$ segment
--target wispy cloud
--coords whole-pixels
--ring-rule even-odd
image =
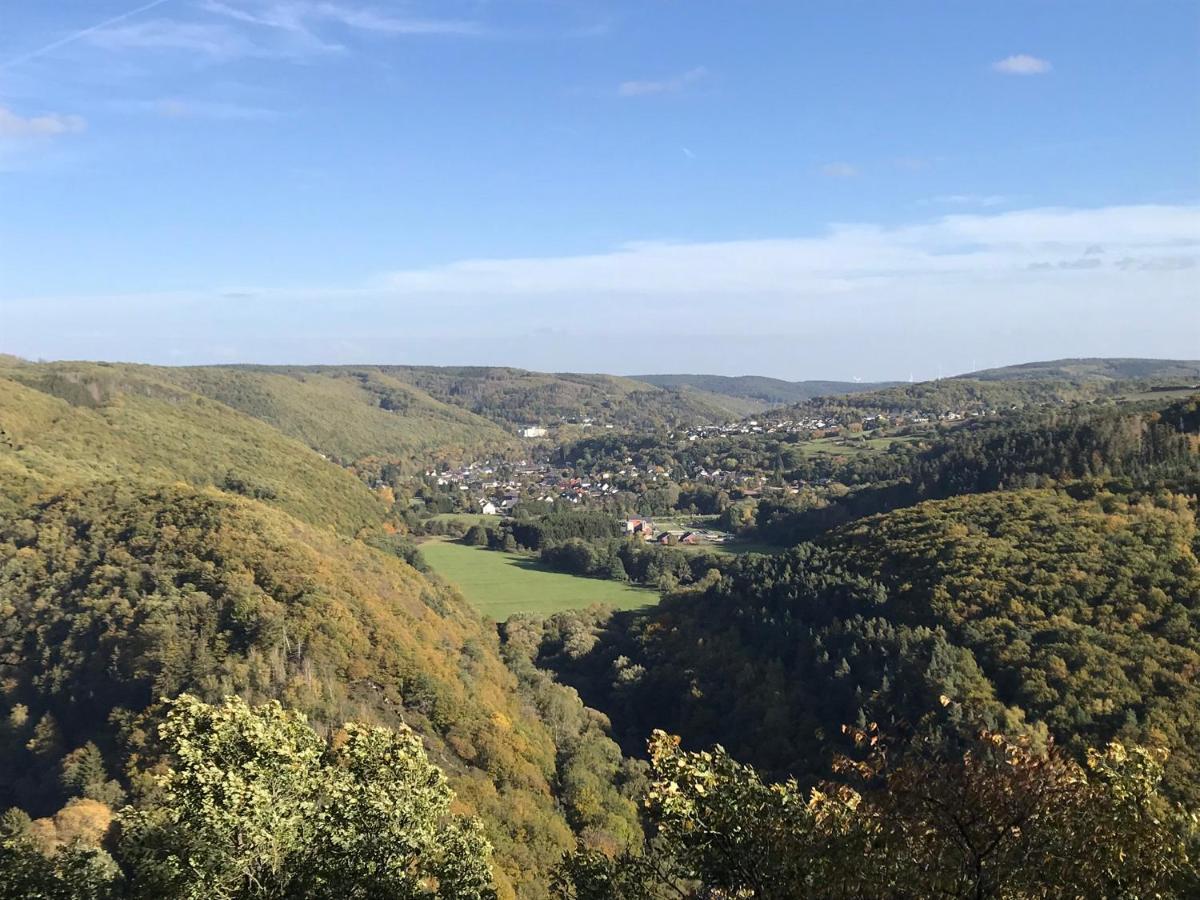
[[[986,195],[963,193],[956,194],[943,194],[932,197],[926,202],[934,204],[958,206],[975,206],[988,208],[1002,205],[1008,201],[1004,195]]]
[[[295,31],[304,30],[303,21],[301,17],[291,4],[276,3],[278,4],[245,6],[212,0],[205,0],[201,4],[201,8],[208,12],[253,25]]]
[[[152,1],[90,26],[71,32],[63,37],[0,64],[0,69],[12,67],[32,60],[77,41],[101,30],[122,22],[165,3],[170,0],[152,0]]]
[[[270,0],[247,3],[230,2],[226,0],[206,0],[202,7],[207,11],[253,25],[315,35],[315,28],[322,23],[332,23],[354,29],[392,35],[426,35],[479,36],[485,30],[480,23],[468,20],[401,16],[380,12],[372,8],[315,0]]]
[[[812,236],[757,240],[679,243],[639,242],[588,255],[464,260],[447,265],[406,269],[348,286],[216,285],[210,290],[106,296],[0,296],[8,349],[26,356],[153,358],[177,347],[188,361],[210,361],[232,333],[240,335],[241,361],[396,361],[522,365],[553,370],[644,371],[646,359],[665,359],[678,371],[699,371],[721,359],[732,373],[751,371],[819,377],[844,368],[848,345],[869,368],[852,374],[884,378],[941,363],[945,371],[980,367],[970,361],[1002,344],[1026,359],[1106,355],[1185,356],[1195,352],[1195,273],[1200,251],[1200,206],[1122,206],[1092,209],[1043,209],[947,216],[891,228],[872,224],[834,225]],[[602,310],[616,302],[638,307],[638,333],[604,324],[605,316],[576,315],[560,334],[547,338],[545,322],[560,321],[563,308]]]
[[[860,174],[858,168],[852,164],[844,161],[837,161],[823,165],[820,170],[823,175],[833,178],[851,178]]]
[[[1176,255],[1163,255],[1137,258],[1133,257],[1127,257],[1117,260],[1114,265],[1121,271],[1163,272],[1184,270],[1196,268],[1198,264],[1198,256]]]
[[[1079,270],[1099,269],[1104,265],[1103,261],[1095,257],[1081,256],[1081,257],[1051,261],[1041,261],[1028,264],[1028,269],[1032,271]]]
[[[997,61],[991,67],[996,71],[1004,74],[1028,76],[1048,73],[1052,67],[1051,63],[1047,60],[1026,54],[1016,54]]]
[[[189,7],[187,17],[160,17],[148,21],[126,22],[132,12],[80,32],[71,39],[86,38],[92,45],[110,50],[140,50],[185,52],[219,61],[245,58],[284,59],[297,60],[345,51],[345,46],[337,40],[337,30],[391,37],[414,36],[481,36],[487,32],[480,23],[466,20],[402,16],[378,11],[370,7],[315,0],[204,0],[196,6]],[[158,3],[142,7],[138,11],[148,10]]]
[[[53,113],[31,116],[22,116],[4,107],[0,107],[0,138],[18,139],[51,137],[83,131],[86,127],[85,119],[77,115],[64,115]]]
[[[709,74],[705,67],[701,66],[691,69],[676,76],[660,80],[632,80],[623,82],[618,86],[617,93],[623,97],[634,97],[660,94],[677,93],[702,80]]]
[[[355,9],[328,3],[312,4],[314,17],[334,22],[356,29],[394,35],[437,35],[470,37],[484,35],[485,29],[478,21],[411,17],[400,17],[378,13],[369,9]]]
[[[632,242],[607,253],[575,257],[466,260],[440,267],[395,272],[385,277],[381,286],[404,293],[450,293],[459,295],[625,293],[630,294],[759,293],[819,296],[891,287],[928,287],[951,278],[956,284],[978,281],[981,291],[996,281],[1015,283],[1032,271],[1115,270],[1089,249],[1099,244],[1124,261],[1120,271],[1164,271],[1150,262],[1169,255],[1177,269],[1179,260],[1200,257],[1200,206],[1128,206],[1096,209],[1033,209],[992,214],[948,215],[927,223],[890,228],[866,224],[833,225],[825,235],[803,238],[702,243]],[[1132,260],[1149,264],[1142,270]]]
[[[137,49],[159,51],[182,51],[221,60],[247,56],[266,56],[272,54],[237,30],[229,28],[221,24],[178,21],[170,19],[156,19],[149,21],[135,23],[93,31],[87,37],[89,44],[109,50],[124,50]]]
[[[283,114],[276,109],[226,102],[168,97],[150,100],[118,101],[111,105],[119,112],[151,114],[170,119],[197,119],[239,121],[269,120],[278,118]]]

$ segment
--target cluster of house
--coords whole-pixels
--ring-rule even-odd
[[[650,542],[666,545],[696,545],[708,543],[724,543],[732,540],[732,536],[724,532],[702,530],[659,529],[651,518],[635,517],[625,520],[625,534]]]
[[[685,435],[690,440],[716,436],[730,436],[754,434],[806,434],[818,436],[835,436],[845,429],[870,431],[877,428],[959,421],[966,419],[995,415],[997,410],[972,408],[943,411],[937,414],[914,410],[895,412],[887,415],[879,413],[865,415],[849,411],[840,414],[832,412],[797,418],[768,418],[763,420],[753,419],[717,424],[696,425],[687,429]]]
[[[756,419],[718,424],[709,424],[695,425],[688,427],[684,433],[689,440],[696,440],[709,437],[767,433],[771,428],[760,424]]]
[[[835,434],[844,428],[858,426],[864,431],[884,427],[900,427],[941,422],[951,422],[994,415],[999,411],[995,409],[964,408],[945,410],[936,414],[914,409],[865,415],[851,411],[840,414],[831,414],[794,419],[776,419],[766,424],[764,429],[765,433],[800,433]]]
[[[488,515],[502,515],[513,509],[521,500],[578,504],[586,500],[615,495],[622,489],[613,482],[613,473],[604,473],[591,477],[564,476],[561,471],[543,462],[522,461],[517,463],[485,461],[461,466],[443,471],[427,471],[425,475],[441,486],[454,486],[475,496],[481,513]]]
[[[529,439],[538,439],[548,437],[551,428],[540,423],[521,427],[517,430],[521,437]],[[601,427],[600,423],[596,423],[591,417],[576,418],[572,417],[563,417],[558,425],[573,426],[586,429],[594,427]],[[605,423],[602,427],[609,430],[614,428],[613,423]]]
[[[821,435],[835,435],[849,423],[840,421],[832,415],[794,419],[776,419],[761,422],[754,419],[714,425],[700,425],[689,428],[686,432],[687,439],[694,440],[716,436],[731,436],[753,434],[788,434],[803,433]],[[861,422],[864,429],[893,424],[888,418],[882,415],[861,416],[856,421]]]
[[[625,533],[645,541],[652,541],[656,544],[686,544],[694,546],[700,544],[702,536],[700,532],[680,532],[680,530],[656,530],[653,522],[646,518],[637,517],[625,519]]]
[[[577,504],[612,497],[672,477],[662,467],[637,465],[627,456],[621,465],[613,465],[610,471],[594,472],[589,475],[568,474],[544,461],[479,461],[446,470],[424,473],[439,485],[452,485],[474,497],[479,510],[485,515],[503,515],[523,501]],[[836,435],[846,428],[868,430],[888,426],[958,420],[988,414],[980,411],[950,410],[935,416],[914,411],[895,415],[873,414],[849,422],[834,414],[792,419],[749,419],[731,423],[693,426],[682,432],[689,440],[718,436],[789,433]],[[805,487],[803,482],[769,488],[762,473],[700,467],[686,476],[688,480],[704,482],[727,489],[737,488],[743,496],[753,496],[769,491],[796,493]],[[637,532],[648,539],[688,543],[706,538],[686,532],[673,532],[668,536],[654,531],[651,523],[649,533]],[[546,437],[551,429],[541,424],[521,428],[521,436],[532,439]],[[584,419],[572,424],[591,425],[591,420]]]

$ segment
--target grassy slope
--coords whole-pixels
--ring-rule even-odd
[[[476,608],[496,621],[503,621],[513,614],[521,612],[548,615],[567,609],[576,609],[599,603],[621,609],[630,609],[654,604],[658,598],[657,592],[608,580],[580,577],[549,570],[524,555],[483,549],[443,540],[432,540],[421,544],[422,556],[436,573],[457,587]]]
[[[271,503],[307,522],[351,533],[380,522],[386,509],[360,481],[298,442],[228,407],[159,380],[152,368],[73,364],[22,365],[0,370],[0,509],[51,487],[112,479],[221,485],[231,472],[254,487],[274,493]]]
[[[519,444],[514,435],[485,418],[430,397],[427,393],[374,367],[313,369],[230,367],[201,367],[161,370],[162,377],[268,423],[280,431],[341,462],[348,463],[371,456],[415,461],[433,454],[447,459],[482,453],[514,451]]]

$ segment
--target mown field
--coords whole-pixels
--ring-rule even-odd
[[[454,512],[456,513],[440,513],[430,517],[432,521],[443,522],[456,522],[467,528],[474,524],[495,525],[500,522],[502,517],[477,513]]]
[[[658,603],[657,591],[606,580],[576,576],[549,570],[527,556],[472,547],[448,540],[435,539],[421,543],[420,552],[428,564],[437,574],[458,588],[468,602],[495,621],[503,621],[513,614],[523,612],[546,616],[566,609],[582,608],[599,602],[620,609],[629,609]]]
[[[819,438],[800,442],[794,446],[811,456],[822,455],[840,456],[844,455],[886,451],[894,443],[913,443],[929,439],[936,436],[936,430],[903,435],[891,434],[876,436],[869,434],[847,435]]]

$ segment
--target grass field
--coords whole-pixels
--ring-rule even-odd
[[[798,443],[796,447],[808,455],[847,455],[886,451],[892,443],[911,443],[935,437],[936,433],[932,432],[906,435],[889,434],[882,436],[856,435],[819,438]]]
[[[761,542],[745,540],[735,540],[729,543],[719,544],[701,544],[694,547],[685,547],[684,549],[732,555],[740,555],[754,553],[769,555],[781,554],[787,548]]]
[[[657,592],[608,580],[580,577],[552,571],[523,555],[483,549],[445,540],[429,540],[420,545],[421,554],[432,569],[445,580],[455,585],[472,605],[496,621],[502,621],[519,612],[549,615],[562,610],[580,608],[600,603],[624,610],[654,604],[658,599]]]
[[[430,517],[432,521],[447,522],[457,522],[466,527],[476,524],[491,525],[499,524],[503,517],[494,515],[487,515],[479,513],[467,513],[457,512],[455,513],[440,513]]]

